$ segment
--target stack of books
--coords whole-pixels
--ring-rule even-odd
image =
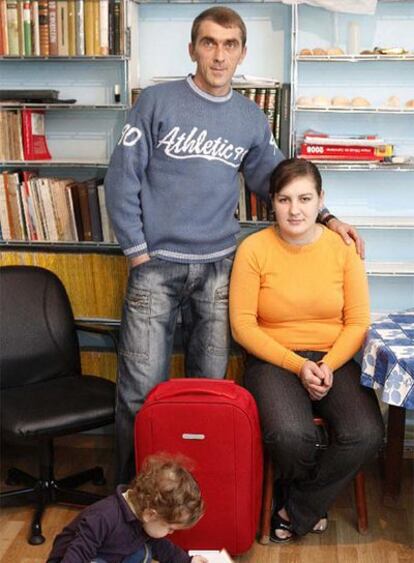
[[[376,135],[347,136],[334,136],[309,130],[305,132],[303,141],[300,146],[299,157],[320,162],[327,161],[331,163],[344,161],[349,162],[382,162],[386,159],[390,159],[394,153],[394,147]]]

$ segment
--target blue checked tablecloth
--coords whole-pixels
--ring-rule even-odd
[[[389,315],[373,323],[368,333],[363,354],[361,382],[364,386],[382,390],[380,397],[385,403],[410,409],[414,409],[414,309],[410,309],[404,312]]]

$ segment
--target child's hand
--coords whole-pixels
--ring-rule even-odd
[[[194,556],[193,556],[191,560],[192,563],[208,563],[208,561],[205,557],[198,555]]]

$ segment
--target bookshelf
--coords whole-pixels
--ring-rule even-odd
[[[83,53],[77,52],[78,46],[72,45],[72,52],[53,54],[39,53],[28,55],[19,41],[19,53],[9,54],[0,44],[0,89],[10,90],[25,89],[58,90],[60,100],[75,99],[75,103],[25,103],[9,101],[0,103],[0,111],[43,110],[47,142],[52,160],[17,160],[0,158],[0,171],[13,173],[17,171],[35,170],[40,178],[71,178],[80,183],[92,177],[103,179],[113,148],[120,134],[130,102],[131,71],[130,0],[113,1],[110,9],[107,2],[93,0],[88,6],[99,7],[101,19],[106,9],[110,27],[107,32],[107,45],[101,54],[102,44],[91,43],[88,34],[92,33],[95,41],[98,33],[87,26],[86,13],[82,33],[79,26],[74,32],[77,38],[85,31]],[[117,244],[107,242],[48,240],[11,240],[1,240],[1,265],[14,264],[32,264],[49,268],[61,278],[68,292],[77,318],[119,323],[127,274],[126,260]],[[114,85],[119,85],[119,101],[115,96]],[[117,4],[117,20],[110,12]],[[100,26],[99,35],[105,24],[95,16]],[[76,3],[67,2],[68,8]]]

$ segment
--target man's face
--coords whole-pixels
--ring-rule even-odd
[[[226,28],[209,20],[204,20],[201,24],[194,44],[189,43],[189,52],[192,60],[197,63],[196,73],[194,77],[194,81],[199,88],[208,93],[215,96],[221,96],[225,95],[229,92],[232,78],[237,67],[244,59],[246,52],[246,47],[242,46],[241,30],[237,27]]]

